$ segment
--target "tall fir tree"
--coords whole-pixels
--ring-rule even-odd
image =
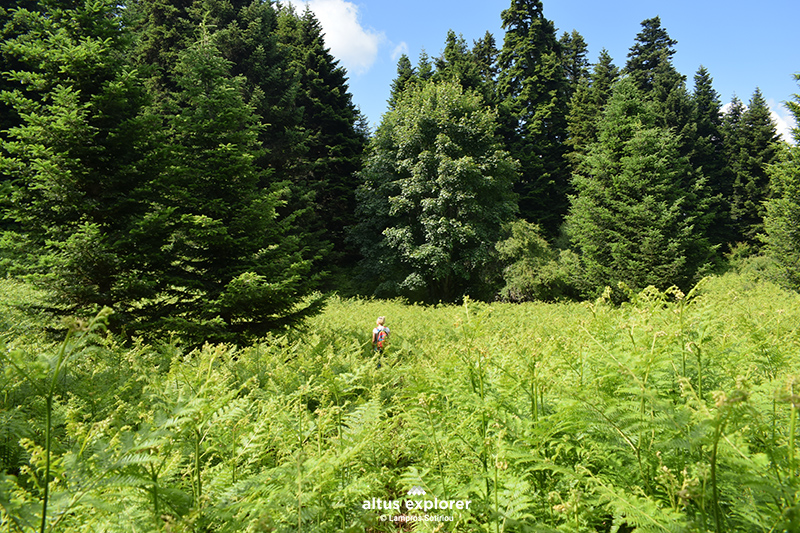
[[[569,95],[571,98],[581,81],[589,77],[589,71],[590,64],[587,58],[588,48],[584,38],[576,29],[570,33],[564,32],[558,40],[561,46],[563,65],[565,76],[569,85]]]
[[[567,150],[565,143],[567,136],[568,86],[561,57],[561,47],[558,41],[553,23],[544,17],[541,0],[513,0],[509,8],[502,12],[503,27],[506,32],[503,47],[499,53],[498,97],[500,101],[501,129],[510,153],[521,162],[521,177],[516,187],[519,197],[521,215],[529,221],[540,224],[550,237],[556,234],[568,209],[569,169],[564,156]]]
[[[671,66],[671,60],[675,53],[674,47],[678,42],[669,37],[668,33],[661,25],[660,17],[656,17],[644,20],[641,24],[642,28],[628,54],[628,59],[624,71],[633,78],[639,91],[646,95],[655,89],[655,79],[662,66],[666,64]]]
[[[618,67],[614,65],[613,60],[607,50],[603,49],[599,54],[598,61],[593,67],[590,78],[594,94],[593,97],[594,104],[600,108],[604,108],[611,96],[613,86],[619,78],[620,73]]]
[[[42,12],[42,7],[37,0],[0,0],[0,42],[4,43],[19,42],[31,30],[28,26],[30,19],[26,13]],[[11,72],[26,68],[23,60],[14,51],[14,47],[0,46],[0,91],[11,91],[19,89],[18,84],[7,78]],[[0,98],[0,137],[9,128],[20,124],[20,118],[14,107]],[[28,39],[38,37],[34,35],[28,35]]]
[[[637,290],[652,284],[663,289],[673,285],[686,288],[709,260],[711,249],[703,234],[694,226],[703,209],[696,202],[696,191],[684,190],[685,175],[692,172],[688,159],[679,154],[679,140],[672,130],[659,124],[658,105],[644,98],[633,79],[625,78],[616,84],[600,125],[597,142],[593,144],[583,165],[573,176],[576,192],[572,200],[569,224],[574,243],[580,250],[589,292],[597,294],[605,286],[615,287],[621,281]]]
[[[724,158],[722,152],[722,135],[720,130],[722,123],[721,101],[718,93],[713,87],[713,80],[705,67],[701,66],[694,77],[694,91],[692,96],[694,120],[697,126],[697,134],[694,158],[697,166],[704,168],[707,177],[716,176],[721,172],[724,165]],[[722,192],[725,186],[715,180],[710,180],[715,190]]]
[[[681,155],[689,155],[692,149],[696,133],[692,115],[692,103],[686,87],[685,77],[676,70],[672,62],[677,42],[670,38],[666,30],[662,27],[660,17],[655,17],[641,22],[642,29],[636,36],[634,45],[630,49],[624,72],[633,78],[641,93],[655,102],[660,106],[659,114],[664,125],[673,128],[679,137]]]
[[[795,94],[793,100],[786,103],[798,126],[793,129],[794,145],[785,147],[785,154],[768,167],[771,195],[765,206],[766,210],[764,220],[765,234],[762,238],[765,243],[765,253],[773,259],[776,265],[777,277],[781,284],[795,290],[800,290],[800,94]],[[800,74],[795,74],[795,79],[800,83]]]
[[[305,235],[306,259],[319,262],[330,248],[330,243],[320,233],[314,234],[314,193],[306,180],[308,169],[307,153],[309,149],[308,138],[315,126],[305,127],[303,109],[298,103],[301,89],[300,72],[291,65],[293,55],[291,46],[281,42],[276,3],[257,0],[232,0],[224,2],[213,0],[195,0],[190,3],[173,5],[162,0],[149,0],[136,4],[131,15],[141,36],[135,56],[141,69],[153,71],[149,58],[179,55],[198,39],[200,28],[207,27],[214,36],[214,44],[222,58],[230,63],[230,76],[242,76],[244,96],[259,117],[262,126],[258,130],[259,149],[255,155],[264,190],[271,190],[276,183],[285,183],[289,193],[278,210],[282,217],[294,219],[297,235]],[[171,98],[177,87],[177,71],[167,63],[153,72],[158,83],[149,80],[156,101]],[[148,36],[163,34],[175,35],[168,43]],[[163,10],[169,17],[158,17]]]
[[[643,20],[641,30],[636,36],[634,45],[630,49],[624,72],[630,76],[641,93],[656,106],[659,125],[670,129],[675,133],[678,145],[679,156],[688,158],[691,171],[680,173],[680,177],[683,181],[679,184],[687,193],[694,195],[695,221],[695,232],[703,233],[716,226],[716,208],[719,202],[703,171],[692,157],[698,137],[698,123],[693,100],[686,87],[686,77],[678,72],[672,62],[677,42],[669,36],[659,17]]]
[[[58,304],[66,310],[95,305],[110,305],[115,299],[114,281],[124,269],[115,256],[123,249],[131,218],[138,209],[132,198],[143,182],[140,146],[148,132],[138,117],[146,98],[136,75],[125,64],[127,39],[117,22],[121,12],[115,1],[78,3],[72,8],[50,3],[37,5],[36,9],[15,11],[16,32],[2,46],[6,60],[18,67],[4,74],[8,90],[1,96],[19,124],[5,132],[0,144],[0,168],[12,180],[6,214],[13,222],[5,245],[17,249],[10,252],[18,268],[34,274],[52,290]],[[71,243],[81,232],[88,243],[84,251],[77,253]]]
[[[281,42],[290,51],[291,66],[299,81],[299,89],[295,103],[302,111],[302,123],[307,137],[302,162],[298,166],[298,182],[302,189],[312,192],[315,218],[309,222],[309,226],[318,226],[325,239],[333,244],[335,263],[340,266],[355,263],[357,252],[346,245],[346,229],[355,223],[355,190],[358,184],[356,173],[361,168],[361,158],[367,141],[366,133],[358,127],[359,113],[353,102],[347,84],[347,75],[325,46],[321,26],[311,11],[307,8],[300,17],[289,7],[284,7],[279,16]]]
[[[693,113],[693,121],[696,126],[696,134],[690,156],[691,165],[706,177],[710,196],[712,200],[713,221],[709,227],[709,237],[714,244],[725,245],[731,240],[729,220],[730,216],[729,206],[724,199],[731,197],[732,185],[726,163],[721,129],[722,125],[722,113],[719,95],[713,87],[713,81],[707,69],[701,65],[694,77],[694,91],[692,95]]]
[[[399,59],[397,65],[397,77],[391,82],[390,95],[388,102],[389,108],[394,108],[400,96],[409,83],[413,83],[417,79],[416,72],[409,58],[406,54],[402,54]]]
[[[569,103],[567,115],[567,136],[565,143],[568,147],[564,157],[569,162],[571,170],[579,162],[582,151],[587,145],[586,136],[591,134],[599,112],[592,103],[594,99],[590,74],[590,64],[587,58],[588,47],[583,37],[576,29],[569,33],[564,31],[559,40],[561,49],[564,72],[568,83],[568,89]]]
[[[157,99],[178,89],[173,74],[175,70],[179,55],[196,37],[196,23],[190,19],[190,10],[196,0],[129,0],[125,14],[127,23],[135,32],[137,38],[134,54],[137,63],[146,77],[151,94]]]
[[[453,30],[449,30],[447,36],[443,53],[435,62],[436,67],[435,80],[448,80],[457,81],[464,89],[479,92],[485,99],[491,98],[493,91],[491,80],[485,80],[481,72],[481,66],[471,51],[462,35],[457,36]]]
[[[27,39],[39,37],[36,33],[30,33],[28,12],[42,11],[37,0],[0,0],[0,42],[7,46],[0,45],[0,94],[23,91],[28,98],[38,98],[38,93],[30,88],[24,88],[10,77],[12,72],[26,70],[27,66],[9,44],[18,42],[27,35]],[[15,259],[24,251],[24,245],[17,237],[18,226],[12,218],[4,215],[8,210],[13,208],[12,202],[13,188],[12,176],[7,169],[0,165],[0,275],[14,270]],[[0,145],[10,140],[8,132],[11,128],[21,126],[22,120],[15,106],[5,97],[0,96]]]
[[[176,90],[175,67],[178,55],[198,39],[200,26],[204,24],[213,31],[222,57],[231,62],[231,75],[244,75],[247,99],[255,108],[265,126],[258,135],[264,149],[258,161],[262,168],[269,168],[282,178],[291,178],[294,165],[305,150],[303,131],[301,127],[302,112],[296,103],[299,81],[289,66],[289,55],[279,41],[277,26],[277,12],[273,3],[259,0],[232,0],[224,2],[213,0],[131,0],[129,19],[138,37],[134,54],[138,67],[148,74],[149,88],[156,99],[164,98]],[[302,191],[294,191],[295,195],[302,196]]]
[[[434,64],[424,48],[419,55],[417,65],[414,67],[406,54],[402,54],[398,61],[396,78],[392,81],[390,91],[390,97],[388,104],[390,109],[394,108],[402,95],[406,90],[417,84],[423,84],[434,79],[437,75]]]
[[[153,83],[152,72],[147,72],[151,99],[136,71],[127,62],[132,55],[121,22],[138,13],[121,13],[117,2],[79,2],[75,8],[47,7],[41,12],[25,14],[29,30],[8,44],[24,67],[6,79],[15,87],[4,95],[24,121],[3,140],[1,164],[16,181],[12,214],[32,255],[36,255],[40,263],[28,265],[50,288],[65,312],[89,312],[103,304],[115,309],[115,324],[130,331],[179,330],[193,341],[242,339],[298,320],[319,308],[319,299],[305,299],[318,282],[308,236],[297,224],[297,211],[282,213],[291,198],[285,173],[265,165],[264,153],[275,147],[260,140],[266,126],[258,110],[267,99],[257,97],[261,89],[245,76],[231,73],[237,66],[223,57],[221,42],[230,52],[231,31],[211,34],[202,23],[199,28],[200,42],[179,45],[170,72],[164,73],[174,90]]]
[[[492,97],[487,102],[495,102],[495,87],[498,70],[497,61],[499,52],[497,48],[496,41],[493,35],[488,30],[484,36],[473,43],[472,55],[478,66],[478,70],[484,82],[491,85],[493,93],[488,96]]]
[[[423,82],[431,80],[435,73],[434,65],[424,48],[419,55],[416,70],[418,79]]]
[[[746,109],[746,107],[739,97],[734,95],[727,106],[722,118],[720,128],[723,144],[724,156],[727,162],[727,169],[730,174],[728,181],[730,185],[725,196],[726,201],[730,202],[733,191],[733,182],[737,167],[738,154],[743,149],[744,141],[744,131],[742,119]]]
[[[258,165],[260,119],[253,104],[247,102],[246,77],[231,75],[231,63],[223,58],[212,34],[202,34],[200,41],[179,53],[173,77],[179,89],[163,100],[154,116],[163,123],[159,139],[160,148],[150,153],[162,170],[151,180],[145,202],[148,210],[132,231],[140,253],[134,256],[141,269],[137,282],[145,297],[126,304],[132,327],[160,332],[179,331],[191,342],[246,340],[280,326],[293,323],[318,310],[320,299],[302,300],[315,288],[319,278],[312,272],[313,260],[307,256],[302,234],[293,226],[294,218],[280,216],[279,208],[286,200],[288,188],[280,182],[264,189],[266,171]]]
[[[571,163],[573,170],[579,165],[592,143],[596,142],[599,123],[606,105],[611,95],[613,86],[619,77],[619,69],[614,65],[611,56],[604,48],[600,54],[598,60],[588,77],[580,80],[571,100],[567,119],[569,136],[566,142],[570,149],[569,153],[565,156]]]
[[[766,167],[774,162],[779,150],[779,137],[768,106],[759,88],[754,91],[746,109],[735,101],[725,118],[723,127],[726,157],[732,174],[732,185],[729,200],[734,242],[741,242],[757,248],[760,242],[756,236],[763,231],[763,220],[765,213],[764,203],[769,197],[769,179]]]
[[[468,69],[471,65],[470,51],[462,34],[456,34],[454,30],[449,29],[445,41],[445,45],[441,55],[434,60],[435,69],[437,76],[443,76],[446,70],[449,78],[458,81],[466,75],[469,76]]]

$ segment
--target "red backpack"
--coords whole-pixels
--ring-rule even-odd
[[[388,334],[387,329],[383,326],[379,326],[376,336],[376,344],[378,349],[383,349],[387,340]]]

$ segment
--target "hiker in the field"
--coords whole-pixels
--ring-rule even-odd
[[[372,340],[373,347],[375,352],[382,354],[388,340],[390,332],[389,328],[385,326],[385,317],[381,316],[377,318],[375,329],[373,329]]]

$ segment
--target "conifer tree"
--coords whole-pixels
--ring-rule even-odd
[[[25,246],[18,237],[19,227],[11,218],[3,215],[13,208],[12,201],[13,188],[12,176],[4,166],[0,164],[0,275],[15,269],[14,264],[24,253]],[[25,13],[40,11],[38,1],[32,0],[15,2],[8,0],[1,0],[0,5],[0,43],[17,43],[25,34],[30,38],[38,38],[36,32],[30,34]],[[24,71],[27,67],[10,46],[0,46],[0,94],[23,91],[27,97],[37,99],[37,92],[23,88],[9,77],[13,71]],[[10,128],[19,126],[22,121],[14,105],[5,97],[0,96],[0,146],[9,140],[8,132]]]
[[[276,183],[265,190],[266,172],[258,164],[260,118],[252,104],[246,102],[246,78],[230,74],[231,64],[220,55],[212,35],[204,34],[199,42],[180,52],[173,76],[178,89],[163,101],[156,117],[163,121],[161,149],[153,154],[163,169],[148,187],[147,212],[131,231],[138,240],[140,254],[136,259],[142,271],[138,282],[145,297],[128,304],[126,311],[134,319],[130,327],[160,331],[179,331],[193,342],[240,340],[298,320],[318,309],[319,300],[303,301],[319,280],[311,271],[313,260],[304,253],[303,235],[294,227],[292,218],[278,215],[288,191],[286,184]]]
[[[786,147],[784,156],[778,159],[768,167],[771,195],[765,206],[766,210],[764,220],[765,234],[762,238],[765,243],[765,253],[773,259],[777,267],[777,277],[782,284],[795,290],[800,289],[800,126],[793,129],[795,145]],[[795,93],[793,101],[786,102],[786,106],[794,116],[796,124],[800,125],[800,95]],[[800,74],[795,74],[795,79],[800,83]]]
[[[561,46],[563,65],[565,76],[569,85],[569,93],[570,97],[574,94],[580,82],[589,77],[589,68],[590,64],[587,58],[588,47],[583,37],[576,29],[570,33],[564,32],[559,40]]]
[[[128,3],[126,15],[128,25],[135,31],[137,37],[134,55],[138,64],[147,78],[149,91],[156,100],[175,90],[177,86],[172,74],[175,70],[179,53],[197,38],[195,21],[191,20],[190,15],[195,0],[133,0]]]
[[[412,82],[416,79],[416,73],[407,54],[402,54],[398,60],[397,69],[397,77],[391,82],[390,97],[388,103],[390,109],[395,107],[400,96],[408,84]]]
[[[693,149],[697,134],[693,114],[693,106],[691,98],[686,86],[686,77],[679,73],[670,62],[661,62],[654,76],[653,89],[648,95],[659,105],[661,120],[664,125],[674,129],[679,138],[681,155],[689,155]]]
[[[693,109],[693,121],[696,126],[696,133],[690,158],[692,166],[700,171],[706,177],[710,196],[712,200],[713,220],[709,227],[709,236],[714,244],[727,244],[731,239],[729,222],[730,218],[729,206],[724,199],[729,198],[732,192],[732,185],[725,159],[722,132],[722,115],[719,95],[713,88],[713,81],[707,69],[701,65],[694,78],[695,85],[692,97]]]
[[[646,95],[655,88],[655,77],[664,64],[671,66],[671,60],[675,53],[674,47],[678,42],[669,37],[668,33],[661,25],[660,17],[656,17],[644,20],[641,24],[642,28],[628,54],[628,60],[624,70],[628,74],[633,78],[639,91]]]
[[[59,7],[25,15],[29,29],[11,44],[22,67],[7,79],[16,87],[6,95],[24,122],[3,143],[0,163],[16,181],[12,214],[31,253],[38,256],[39,264],[28,265],[57,297],[61,311],[83,313],[104,305],[115,309],[114,324],[131,332],[180,331],[192,341],[244,339],[298,320],[317,309],[320,301],[306,298],[319,279],[311,268],[315,260],[303,231],[296,226],[296,214],[280,216],[290,196],[287,184],[276,179],[276,172],[264,166],[261,118],[254,89],[245,76],[233,76],[233,64],[223,58],[216,39],[231,35],[202,33],[200,41],[178,51],[168,78],[176,90],[167,92],[152,85],[150,105],[142,81],[126,62],[129,54],[117,2],[83,2],[73,9]]]
[[[470,62],[470,51],[462,34],[457,35],[451,28],[447,33],[445,44],[442,54],[434,60],[436,73],[440,75],[447,69],[451,70],[450,77],[456,79],[461,78],[464,73],[465,64]]]
[[[416,84],[421,84],[431,80],[437,75],[433,64],[427,52],[423,49],[419,55],[416,67],[413,67],[408,57],[404,54],[399,58],[397,68],[397,76],[392,82],[389,103],[389,108],[394,108],[403,92],[407,89]]]
[[[488,30],[483,37],[473,43],[472,55],[478,66],[478,70],[482,78],[487,84],[491,84],[493,91],[498,72],[497,61],[499,52],[496,45],[496,40]],[[494,100],[494,94],[492,94],[492,101]]]
[[[779,137],[768,107],[759,89],[755,89],[746,109],[735,100],[724,120],[723,127],[726,157],[732,174],[732,185],[729,199],[734,241],[758,247],[757,235],[763,231],[764,203],[768,198],[769,190],[769,178],[767,172],[767,166],[775,161],[779,146]]]
[[[37,1],[33,0],[15,2],[4,0],[0,2],[0,43],[18,41],[20,37],[28,33],[27,18],[23,14],[29,12],[36,12],[41,10]],[[26,66],[9,46],[0,46],[0,91],[12,91],[18,88],[18,84],[8,79],[6,74]],[[20,119],[13,105],[8,104],[4,99],[0,99],[0,137],[10,127],[19,125]],[[4,181],[2,170],[0,170],[0,182]]]
[[[602,109],[604,108],[611,96],[613,86],[619,78],[619,71],[618,66],[614,65],[613,60],[607,50],[603,49],[599,55],[598,61],[594,66],[590,78],[594,94],[593,98],[594,104]]]
[[[577,167],[588,149],[589,145],[595,140],[597,127],[598,111],[594,105],[591,84],[587,78],[579,82],[570,100],[570,105],[567,117],[568,136],[565,142],[570,150],[564,155],[573,170]]]
[[[687,90],[684,76],[677,72],[672,62],[677,42],[669,37],[667,31],[663,28],[659,16],[641,22],[642,30],[636,36],[635,43],[630,50],[624,72],[633,78],[638,88],[646,98],[650,98],[659,105],[661,120],[665,126],[673,128],[679,137],[681,148],[681,155],[689,155],[693,147],[695,135],[695,127],[692,117],[692,104]]]
[[[691,171],[679,174],[683,181],[679,184],[688,194],[694,195],[694,212],[697,216],[694,221],[694,231],[699,234],[703,234],[717,222],[715,193],[708,185],[708,179],[692,158],[697,140],[698,132],[694,103],[686,87],[686,78],[676,70],[672,62],[677,42],[669,36],[658,16],[641,22],[642,30],[637,34],[634,45],[630,49],[624,72],[631,77],[641,94],[656,106],[659,125],[672,129],[676,136],[680,156],[689,158]]]
[[[117,256],[123,251],[131,217],[136,215],[137,207],[131,198],[143,185],[140,145],[148,132],[138,116],[146,98],[136,75],[128,70],[124,62],[126,41],[117,21],[119,14],[117,2],[105,1],[65,8],[54,4],[40,4],[33,10],[17,10],[15,35],[3,44],[6,60],[18,68],[4,74],[8,89],[2,97],[20,124],[4,133],[0,155],[0,167],[14,182],[6,214],[13,222],[14,236],[6,242],[23,249],[26,256],[16,254],[17,267],[34,274],[54,292],[57,304],[67,311],[86,306],[112,304],[116,298],[115,281],[126,269]],[[79,240],[85,244],[83,251],[76,248]]]
[[[724,156],[727,162],[728,170],[732,173],[729,179],[730,185],[729,192],[726,196],[726,199],[729,203],[732,196],[732,185],[737,166],[738,153],[743,149],[744,139],[743,133],[744,131],[742,120],[746,107],[738,96],[734,95],[731,101],[723,115],[720,130],[723,141]]]
[[[643,288],[650,284],[664,289],[673,284],[686,288],[709,259],[711,250],[703,235],[693,227],[699,215],[694,192],[685,190],[682,185],[691,171],[688,158],[679,155],[679,140],[672,130],[659,124],[658,108],[656,104],[642,97],[634,79],[626,78],[617,83],[599,126],[598,138],[579,170],[573,176],[576,192],[570,211],[569,225],[574,243],[580,250],[588,285],[595,291],[624,282],[633,288]]]
[[[500,100],[502,131],[511,154],[521,162],[521,177],[516,189],[519,195],[520,213],[527,221],[540,224],[549,236],[555,235],[567,210],[567,194],[569,187],[569,169],[565,160],[567,131],[566,116],[568,108],[568,85],[564,72],[559,44],[553,23],[544,17],[541,0],[513,0],[509,8],[502,12],[503,27],[506,31],[502,50],[499,55],[498,96]]]
[[[482,77],[480,65],[468,47],[465,39],[460,35],[456,36],[453,30],[449,29],[442,56],[436,60],[436,67],[435,80],[450,80],[457,81],[466,90],[472,90],[481,93],[484,98],[490,97],[492,92],[490,84]]]
[[[204,26],[213,35],[214,45],[222,59],[227,60],[230,77],[241,76],[244,81],[242,88],[245,100],[259,118],[261,125],[258,129],[258,150],[254,152],[261,189],[271,192],[278,183],[287,190],[277,210],[282,220],[293,220],[294,233],[305,241],[305,260],[319,263],[330,248],[329,242],[317,230],[319,225],[314,222],[314,192],[305,179],[308,175],[308,137],[316,127],[303,125],[303,109],[298,103],[300,90],[300,72],[291,67],[292,48],[281,41],[277,9],[275,3],[258,0],[231,0],[223,3],[212,0],[184,0],[175,4],[158,0],[140,2],[131,17],[137,21],[136,30],[142,37],[135,57],[142,70],[151,68],[150,57],[160,57],[168,52],[169,57],[177,57],[196,42]],[[149,82],[157,101],[174,99],[179,75],[172,61],[154,71],[156,78],[165,82]],[[175,34],[175,38],[165,42],[158,36]],[[161,16],[162,11],[170,16]]]
[[[735,94],[722,117],[720,128],[720,134],[722,138],[722,148],[725,165],[723,169],[723,179],[721,183],[722,199],[719,213],[722,218],[720,228],[722,232],[724,246],[730,248],[736,243],[744,243],[740,232],[737,228],[738,224],[732,215],[734,182],[741,171],[740,154],[744,152],[744,130],[742,126],[742,117],[747,108]]]
[[[567,118],[569,136],[566,143],[570,148],[570,152],[566,156],[573,166],[578,165],[590,147],[597,139],[598,123],[602,116],[606,105],[611,95],[613,85],[619,77],[619,71],[607,51],[603,49],[589,76],[579,81],[577,88],[570,101],[569,113]]]
[[[314,217],[308,223],[309,229],[317,226],[322,237],[333,244],[336,262],[340,264],[352,263],[356,252],[347,248],[345,241],[345,229],[355,223],[355,201],[354,192],[358,184],[355,174],[360,168],[362,154],[367,140],[365,134],[357,126],[359,115],[348,89],[346,72],[333,57],[325,46],[321,26],[309,8],[300,17],[290,7],[281,9],[279,16],[281,43],[286,46],[291,57],[291,67],[300,83],[295,103],[302,111],[302,124],[307,137],[304,143],[305,151],[296,171],[299,175],[296,183],[303,190],[313,193]]]
[[[418,78],[423,82],[431,79],[435,72],[434,66],[430,58],[425,49],[420,52],[418,59],[416,70]]]
[[[567,117],[567,127],[568,135],[565,141],[568,149],[564,157],[573,167],[580,159],[581,151],[587,147],[587,136],[591,136],[600,110],[595,108],[591,87],[592,83],[589,70],[590,64],[586,57],[588,48],[582,35],[574,29],[571,33],[564,32],[559,40],[561,47],[562,58],[564,71],[568,84],[569,103]]]
[[[713,81],[707,69],[701,65],[694,78],[695,86],[692,98],[694,106],[694,121],[697,126],[697,134],[694,158],[697,166],[703,167],[707,176],[716,176],[721,172],[721,168],[724,164],[722,153],[722,136],[720,130],[722,123],[721,103],[719,95],[713,87]],[[713,186],[715,190],[722,192],[724,186],[721,184]],[[716,180],[710,180],[713,184]]]
[[[165,98],[177,88],[175,68],[178,55],[199,38],[199,29],[203,24],[214,32],[218,48],[223,58],[231,62],[231,74],[245,76],[245,93],[249,102],[253,104],[265,127],[259,132],[259,138],[264,149],[259,158],[260,167],[268,169],[281,179],[292,179],[292,168],[304,151],[304,135],[301,127],[302,113],[296,102],[299,81],[288,65],[290,58],[279,42],[277,12],[273,3],[259,0],[232,0],[222,3],[215,0],[138,0],[131,4],[129,18],[138,38],[134,54],[138,67],[149,75],[148,85],[155,99]],[[294,196],[303,196],[302,191],[293,191]]]

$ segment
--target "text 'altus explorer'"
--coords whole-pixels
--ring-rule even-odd
[[[432,500],[385,500],[373,497],[371,500],[364,500],[361,507],[365,510],[400,510],[402,504],[404,504],[404,509],[411,510],[417,509],[426,511],[433,510],[468,509],[472,500],[439,500],[436,497]]]

